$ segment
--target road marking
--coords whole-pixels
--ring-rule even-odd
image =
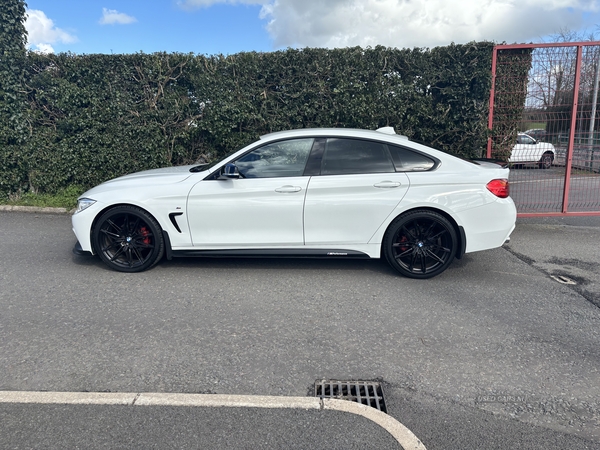
[[[334,399],[322,399],[314,397],[289,397],[242,395],[165,393],[128,393],[60,392],[11,391],[0,391],[0,403],[91,405],[119,405],[139,407],[145,406],[238,407],[331,410],[345,412],[358,415],[372,421],[384,429],[395,438],[402,448],[406,450],[426,450],[421,441],[406,427],[392,417],[374,408],[350,401]]]

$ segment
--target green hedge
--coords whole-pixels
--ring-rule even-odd
[[[23,150],[24,143],[28,134],[26,128],[26,99],[23,87],[25,78],[24,69],[26,34],[24,25],[25,17],[25,4],[20,0],[3,0],[0,10],[0,197],[20,187],[23,181],[23,177],[27,170],[27,156]]]
[[[527,96],[527,88],[528,74],[532,64],[532,49],[502,49],[497,53],[496,77],[494,103],[494,114],[493,129],[491,133],[492,139],[492,157],[506,161],[509,157],[516,142],[519,126],[522,121],[524,108]]]
[[[491,76],[490,72],[493,43],[482,42],[428,49],[360,48],[287,50],[268,53],[241,53],[225,57],[184,54],[79,55],[68,54],[44,55],[29,52],[21,61],[24,72],[22,84],[26,102],[21,123],[27,134],[25,141],[5,139],[0,149],[0,195],[23,191],[54,192],[70,185],[91,186],[113,177],[137,170],[214,159],[253,141],[262,134],[285,129],[309,127],[345,127],[374,129],[383,126],[394,126],[397,132],[462,157],[481,156],[488,134],[486,127]]]

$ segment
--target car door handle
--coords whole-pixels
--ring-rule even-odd
[[[395,188],[401,186],[401,182],[383,181],[382,182],[374,184],[374,187],[381,188]]]
[[[303,189],[299,186],[286,185],[275,189],[276,192],[283,193],[291,193],[298,192],[302,190]]]

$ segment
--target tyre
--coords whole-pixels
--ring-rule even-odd
[[[102,214],[92,232],[92,241],[96,252],[102,260],[106,264],[112,269],[123,272],[141,272],[153,266],[162,258],[164,251],[164,243],[161,227],[153,217],[145,211],[137,207],[124,205],[115,207]]]
[[[383,245],[384,254],[389,264],[404,276],[411,278],[424,279],[431,278],[443,272],[453,260],[457,251],[458,241],[456,232],[452,224],[443,216],[436,212],[428,210],[416,210],[404,214],[393,221],[384,236]]]
[[[542,169],[547,169],[551,168],[553,160],[553,156],[552,153],[547,153],[543,154],[539,162],[539,167]]]

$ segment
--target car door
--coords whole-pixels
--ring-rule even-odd
[[[376,231],[400,202],[408,190],[409,182],[407,175],[396,171],[386,145],[375,141],[341,138],[319,139],[312,153],[321,152],[320,161],[320,174],[312,177],[309,184],[305,202],[305,245],[339,245],[357,243],[367,243]]]
[[[217,174],[199,182],[191,189],[188,199],[188,218],[194,247],[207,248],[247,248],[303,245],[303,208],[309,177],[303,176],[304,168],[314,140],[310,138],[285,140],[264,145],[247,153],[233,162],[237,171],[231,178]],[[232,166],[228,165],[227,169],[231,172]]]
[[[535,162],[539,160],[541,156],[540,152],[535,140],[529,136],[524,134],[519,134],[517,137],[517,142],[512,151],[508,162],[514,163],[525,162]]]

